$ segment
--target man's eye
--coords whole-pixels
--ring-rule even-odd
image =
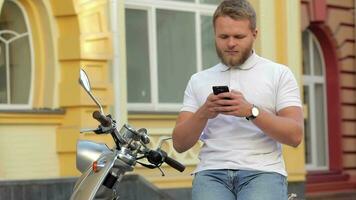
[[[245,35],[238,35],[234,37],[237,39],[242,39],[246,37]]]

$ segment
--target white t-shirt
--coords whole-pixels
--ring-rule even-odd
[[[189,81],[185,91],[182,111],[196,112],[205,102],[209,94],[212,94],[212,86],[218,86],[227,85],[230,89],[240,91],[248,102],[271,113],[275,113],[284,108],[291,106],[296,106],[301,107],[300,95],[297,83],[292,73],[288,67],[272,62],[253,53],[238,69],[230,69],[221,63],[209,69],[194,74]],[[256,126],[245,118],[219,114],[216,118],[208,120],[207,124],[202,133],[200,139],[203,143],[199,156],[200,161],[195,172],[210,169],[231,169],[256,170],[274,172],[287,176],[282,155],[281,144],[265,134]]]

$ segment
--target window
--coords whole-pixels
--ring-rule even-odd
[[[307,118],[305,120],[305,137],[306,149],[305,153],[306,161],[307,170],[324,170],[328,169],[329,158],[328,157],[328,135],[327,122],[327,102],[325,74],[325,67],[323,55],[318,41],[311,31],[307,30],[303,32],[303,79],[304,103],[308,108]]]
[[[212,15],[216,7],[220,0],[126,0],[126,38],[127,60],[128,109],[132,111],[178,111],[181,105],[185,88],[190,76],[198,71],[211,67],[219,62],[215,52],[215,46],[213,29],[212,24]]]
[[[13,1],[5,1],[2,8],[0,18],[0,108],[25,108],[30,106],[31,97],[32,65],[30,38],[27,24],[25,14],[21,8],[20,5]]]

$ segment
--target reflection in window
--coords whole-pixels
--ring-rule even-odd
[[[177,111],[180,109],[186,85],[191,75],[199,71],[216,65],[219,61],[216,54],[214,39],[214,33],[212,25],[212,16],[217,4],[220,0],[177,0],[153,1],[148,5],[145,0],[125,1],[126,11],[126,47],[127,69],[128,109],[131,111]]]
[[[127,61],[128,101],[132,103],[148,103],[151,101],[150,78],[150,71],[149,66],[150,62],[149,57],[148,29],[147,20],[147,10],[130,9],[126,9],[126,33]]]
[[[30,91],[31,87],[31,54],[29,36],[24,15],[19,6],[14,1],[5,1],[2,8],[0,18],[0,104],[19,104],[24,105],[29,104]]]
[[[198,0],[202,3],[211,4],[218,4],[222,1],[220,0]]]
[[[201,18],[201,31],[202,35],[201,40],[202,48],[202,55],[203,69],[206,69],[211,67],[215,65],[220,62],[216,52],[215,47],[214,30],[212,24],[212,16],[206,16],[202,15]]]
[[[183,101],[183,92],[176,92],[179,91],[184,91],[186,84],[193,73],[196,72],[196,42],[194,37],[195,33],[194,13],[177,11],[161,10],[157,10],[157,38],[160,38],[157,40],[158,68],[159,102],[172,103],[179,103]]]

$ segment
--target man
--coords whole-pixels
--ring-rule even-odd
[[[303,135],[303,116],[298,86],[290,70],[286,67],[256,55],[253,49],[253,45],[257,36],[256,21],[256,15],[252,6],[245,0],[226,0],[220,4],[214,14],[213,20],[217,53],[220,58],[221,63],[209,69],[197,73],[192,76],[185,91],[183,107],[178,117],[173,133],[173,144],[176,151],[183,152],[191,148],[200,139],[203,143],[199,156],[200,161],[194,174],[193,189],[193,200],[231,200],[235,199],[248,200],[287,200],[287,185],[285,168],[281,150],[281,144],[297,147],[301,142]],[[212,86],[227,85],[231,91],[216,95],[212,94]]]

